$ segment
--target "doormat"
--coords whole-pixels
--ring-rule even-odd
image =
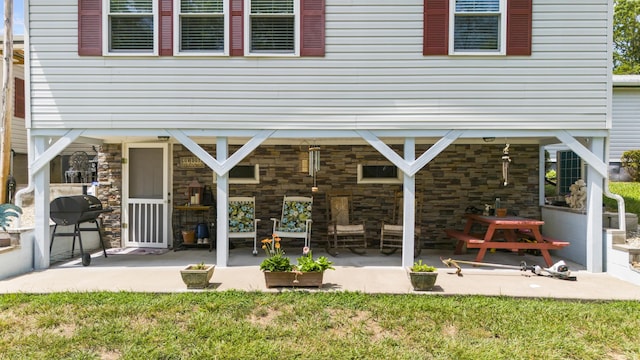
[[[113,248],[111,249],[107,249],[107,254],[110,255],[159,255],[167,253],[170,249],[162,249],[140,248]]]

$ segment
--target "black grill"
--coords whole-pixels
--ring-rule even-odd
[[[102,232],[98,218],[100,214],[113,211],[109,208],[104,208],[99,199],[94,196],[88,195],[75,195],[55,198],[50,204],[50,218],[55,223],[54,230],[51,236],[50,252],[55,236],[72,236],[73,238],[71,254],[72,258],[74,253],[76,235],[79,241],[80,250],[83,266],[89,266],[91,259],[90,254],[84,254],[81,236],[81,231],[98,231],[99,235],[99,240],[103,250],[104,256],[107,257],[106,250],[102,238]],[[71,233],[57,233],[58,225],[73,225],[75,230]],[[81,228],[80,224],[93,221],[96,225],[96,228]]]

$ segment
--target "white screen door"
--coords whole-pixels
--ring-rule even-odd
[[[125,245],[129,247],[141,247],[166,248],[170,240],[171,232],[169,231],[170,219],[169,194],[168,144],[158,143],[160,144],[128,144],[125,148],[126,160],[123,169],[123,186],[126,203],[123,208],[127,210],[123,216],[123,235]]]

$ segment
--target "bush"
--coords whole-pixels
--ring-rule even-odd
[[[624,152],[621,158],[621,164],[624,169],[628,172],[634,182],[640,182],[640,150],[629,150]]]

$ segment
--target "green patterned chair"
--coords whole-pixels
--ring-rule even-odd
[[[258,223],[260,220],[255,217],[255,197],[229,197],[229,222],[228,235],[229,239],[253,239],[253,255],[256,256],[258,252],[257,249],[257,231]]]
[[[312,219],[312,213],[313,197],[289,196],[285,195],[283,199],[282,214],[280,219],[272,218],[273,224],[273,233],[281,238],[293,238],[304,239],[304,247],[310,247],[310,243]]]

